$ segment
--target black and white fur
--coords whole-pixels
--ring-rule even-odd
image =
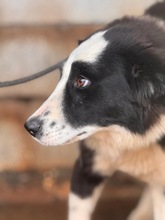
[[[36,140],[45,145],[60,145],[74,142],[79,140],[83,140],[80,145],[80,155],[75,164],[71,186],[71,190],[69,198],[69,220],[90,220],[94,209],[105,183],[106,179],[112,175],[117,169],[148,183],[149,187],[145,192],[136,210],[129,216],[129,220],[165,220],[165,154],[164,150],[165,146],[165,24],[156,19],[149,16],[136,17],[126,17],[115,21],[111,23],[103,29],[93,34],[83,41],[71,54],[63,66],[62,77],[55,90],[45,103],[30,117],[25,126]],[[82,87],[77,83],[80,79],[84,82]]]

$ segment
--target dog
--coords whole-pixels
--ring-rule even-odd
[[[119,170],[147,183],[148,187],[144,193],[138,207],[132,212],[128,218],[130,220],[165,220],[165,26],[164,22],[152,17],[148,15],[137,17],[126,17],[113,21],[105,27],[92,34],[82,41],[79,45],[70,55],[63,66],[61,79],[51,96],[46,101],[25,123],[25,127],[38,142],[44,145],[60,145],[72,143],[81,140],[80,147],[80,155],[75,164],[71,184],[71,191],[69,197],[69,220],[90,220],[107,178],[111,176],[115,171]]]

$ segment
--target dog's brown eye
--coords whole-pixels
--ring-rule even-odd
[[[75,82],[74,85],[79,88],[84,88],[90,85],[91,83],[92,82],[88,79],[82,76],[79,76]]]

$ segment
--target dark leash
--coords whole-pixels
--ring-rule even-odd
[[[65,61],[67,60],[65,59],[57,63],[39,72],[33,74],[29,76],[21,78],[15,80],[9,81],[0,82],[0,88],[12,86],[28,82],[34,80],[47,74],[55,70],[59,69],[61,70]]]

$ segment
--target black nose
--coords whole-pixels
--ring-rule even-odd
[[[31,119],[24,124],[24,126],[29,133],[33,136],[35,137],[39,131],[41,127],[41,122],[43,121],[39,120],[39,118],[33,118]]]

